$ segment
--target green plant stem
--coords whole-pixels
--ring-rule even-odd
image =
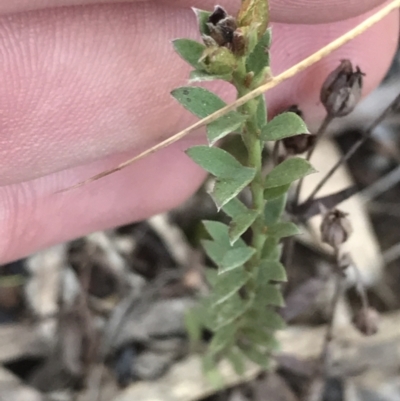
[[[239,110],[248,117],[244,128],[242,137],[248,153],[248,160],[247,165],[255,169],[256,173],[254,178],[250,185],[250,189],[252,197],[252,209],[258,213],[258,216],[251,227],[252,233],[252,247],[257,250],[247,266],[252,273],[259,266],[261,259],[263,246],[265,241],[265,227],[263,215],[265,203],[264,196],[264,189],[262,171],[262,154],[263,146],[260,137],[260,127],[257,126],[256,115],[258,103],[257,99],[253,99],[241,106]],[[238,98],[244,96],[252,90],[244,85],[246,72],[244,62],[239,67],[234,78],[234,83],[237,89],[238,94]],[[249,283],[250,286],[256,285],[252,279]]]
[[[258,216],[252,226],[253,236],[252,244],[256,251],[255,257],[257,258],[257,262],[259,262],[261,258],[262,249],[265,239],[263,214],[265,202],[263,194],[264,190],[263,188],[262,167],[262,148],[261,143],[257,129],[250,120],[246,125],[246,130],[245,134],[247,137],[245,141],[248,151],[248,165],[256,169],[256,175],[250,186],[251,193],[252,195],[253,209],[258,212]]]

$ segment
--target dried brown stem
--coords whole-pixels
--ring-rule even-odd
[[[308,197],[305,202],[311,202],[314,198],[318,192],[319,192],[329,179],[337,170],[340,166],[347,162],[355,153],[371,136],[375,128],[395,109],[399,106],[400,100],[400,93],[393,101],[384,111],[369,127],[365,132],[363,136],[349,149],[347,153],[343,155],[324,177],[320,181],[312,192]]]

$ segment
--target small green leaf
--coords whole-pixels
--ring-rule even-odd
[[[240,376],[244,374],[245,370],[244,357],[242,353],[237,347],[234,347],[228,351],[226,355],[226,357],[231,364],[235,372]]]
[[[266,348],[270,350],[277,348],[278,344],[277,339],[276,341],[275,335],[270,332],[266,332],[262,326],[258,325],[253,325],[243,329],[243,333],[247,340],[253,345],[258,345]]]
[[[229,325],[222,328],[215,333],[209,345],[208,350],[211,354],[217,355],[220,352],[225,350],[231,348],[234,342],[234,335],[235,331],[233,325]]]
[[[207,296],[200,300],[201,314],[202,321],[201,319],[201,321],[204,327],[205,328],[212,332],[214,332],[215,326],[215,312],[213,309],[212,310],[214,301],[212,297],[213,296]]]
[[[245,319],[247,325],[252,325],[257,320],[259,327],[262,327],[266,330],[274,331],[286,329],[286,323],[284,320],[277,312],[270,308],[266,308],[263,302],[256,305],[256,308],[252,308],[246,315]]]
[[[260,283],[260,289],[258,290],[259,294],[258,295],[266,305],[281,307],[285,306],[285,302],[282,295],[281,289],[275,285],[271,284],[265,284],[265,281],[264,283]],[[258,280],[259,278],[260,282],[263,278],[260,273]]]
[[[204,358],[202,360],[202,368],[205,375],[207,379],[215,389],[222,389],[224,386],[224,380],[222,375],[219,369],[218,368],[213,354],[206,354]]]
[[[243,167],[243,169],[235,178],[227,179],[217,179],[214,186],[213,190],[211,191],[211,195],[219,211],[226,204],[239,194],[253,179],[255,175],[255,170],[247,167]]]
[[[222,303],[228,300],[232,296],[240,290],[243,286],[250,278],[249,274],[243,269],[236,269],[225,273],[223,274],[225,275],[217,277],[219,278],[214,289],[216,300],[216,304]]]
[[[269,308],[265,311],[263,317],[267,323],[266,323],[265,327],[273,331],[285,329],[287,325],[283,318],[275,311]]]
[[[205,277],[207,281],[211,287],[215,287],[216,284],[218,280],[218,273],[216,269],[212,268],[205,268],[204,273],[205,273]]]
[[[260,274],[260,279],[271,281],[275,281],[286,282],[287,278],[286,271],[284,267],[279,261],[266,259],[261,261],[260,270],[264,270]]]
[[[246,61],[246,68],[247,72],[254,72],[254,76],[256,77],[262,72],[264,68],[269,66],[270,61],[269,56],[269,50],[271,43],[271,31],[272,30],[268,29],[261,38],[250,55],[248,57]]]
[[[226,105],[226,103],[216,95],[204,88],[187,86],[185,87],[180,87],[172,91],[171,95],[184,107],[199,118],[204,118],[220,109]]]
[[[200,342],[202,334],[202,320],[200,315],[201,313],[201,308],[194,308],[187,310],[184,317],[186,329],[191,342],[194,344],[196,344]]]
[[[203,240],[202,239],[201,243],[206,253],[210,258],[217,266],[221,265],[223,259],[227,251],[227,249],[221,246],[221,244],[215,241]]]
[[[225,274],[225,273],[242,266],[254,255],[256,249],[249,247],[238,247],[240,248],[235,248],[228,251],[224,256],[219,267],[218,274]]]
[[[221,80],[229,82],[232,80],[232,74],[217,75],[213,74],[209,74],[208,72],[199,70],[195,70],[190,72],[189,77],[189,81],[190,83],[197,82],[210,81],[217,80]],[[203,64],[202,63],[199,67],[199,68],[203,68]]]
[[[268,201],[271,200],[275,199],[280,197],[288,191],[290,187],[290,183],[286,185],[270,188],[268,188],[264,190],[264,199]]]
[[[229,227],[221,222],[211,221],[204,221],[203,223],[207,231],[213,239],[214,241],[207,240],[203,240],[202,244],[207,254],[213,261],[217,266],[221,266],[223,262],[224,258],[228,251],[240,247],[246,247],[246,245],[241,238],[232,246],[230,242],[228,231]]]
[[[278,187],[289,184],[295,181],[308,175],[316,172],[309,162],[304,159],[297,157],[287,159],[275,167],[266,177],[264,185],[265,185],[265,188],[269,188]]]
[[[211,12],[202,10],[196,8],[192,8],[192,9],[195,13],[197,18],[199,30],[201,35],[209,35],[210,33],[207,24],[208,19],[211,14]]]
[[[264,245],[262,253],[262,259],[274,260],[278,260],[280,255],[279,242],[279,238],[277,238],[269,235],[264,243]]]
[[[291,222],[280,222],[273,225],[268,228],[268,234],[276,238],[282,238],[291,236],[301,234],[301,232],[297,225]]]
[[[217,177],[214,187],[211,194],[216,204],[219,209],[236,196],[251,182],[255,175],[255,169],[242,166],[234,157],[224,150],[217,148],[212,148],[205,146],[196,146],[187,150],[187,153],[193,160],[207,171]]]
[[[278,222],[285,208],[287,195],[285,192],[285,194],[279,197],[274,199],[267,202],[264,209],[264,219],[266,226],[270,226]]]
[[[229,227],[223,223],[217,221],[205,220],[202,222],[204,226],[209,234],[215,241],[225,243],[229,246],[229,237],[228,233]]]
[[[207,125],[207,136],[210,146],[214,145],[217,141],[221,139],[230,133],[240,129],[246,118],[241,114],[237,112],[233,111],[223,116],[215,121]]]
[[[250,181],[254,176],[255,172],[254,169],[241,165],[235,158],[223,149],[200,145],[189,148],[186,152],[188,156],[204,169],[218,178],[227,179],[231,179],[240,181],[239,175],[246,180],[250,178]]]
[[[230,324],[243,315],[247,312],[251,305],[251,300],[247,301],[242,300],[237,293],[230,297],[229,301],[221,304],[214,304],[215,313],[214,330],[216,331],[225,326]]]
[[[262,128],[261,133],[261,139],[264,141],[274,141],[283,139],[292,136],[302,134],[309,134],[308,128],[302,119],[296,113],[290,112],[286,112],[276,116],[268,123]]]
[[[199,61],[206,47],[202,44],[196,41],[189,39],[177,39],[172,42],[175,50],[183,60],[184,60],[189,64],[196,69],[201,69],[201,65]]]
[[[248,228],[252,225],[256,218],[258,214],[256,211],[249,209],[237,198],[233,198],[232,200],[223,206],[223,211],[231,217],[232,219],[229,230],[229,235],[232,246]]]
[[[260,95],[258,99],[257,114],[256,112],[257,126],[259,127],[263,127],[267,122],[267,112],[265,99],[264,95]]]
[[[257,364],[263,368],[265,369],[269,369],[270,367],[270,356],[267,352],[254,345],[249,345],[251,346],[244,347],[240,347],[244,355],[251,361]]]
[[[210,235],[216,242],[226,250],[238,247],[245,247],[246,245],[244,241],[240,238],[233,247],[230,243],[229,234],[229,226],[223,223],[217,221],[203,220],[203,224],[207,231]]]

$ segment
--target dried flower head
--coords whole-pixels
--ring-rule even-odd
[[[230,48],[234,37],[234,33],[237,27],[237,24],[235,18],[227,14],[227,13],[221,6],[216,6],[213,13],[210,15],[206,24],[210,32],[210,36],[214,41],[216,45],[220,46],[224,46]]]
[[[351,61],[347,60],[341,60],[341,64],[332,72],[327,77],[322,87],[320,95],[320,99],[326,109],[328,114],[333,117],[341,117],[346,115],[353,111],[361,96],[363,79],[362,78],[365,74],[361,72],[360,68],[357,66],[354,71]]]
[[[338,249],[340,245],[347,241],[352,232],[352,229],[350,221],[347,217],[348,214],[341,211],[337,209],[334,209],[329,211],[324,214],[320,229],[321,233],[322,241],[331,245],[334,249]]]
[[[368,307],[370,308],[364,308],[360,309],[354,317],[353,322],[356,328],[364,335],[369,336],[376,334],[378,330],[380,317],[378,312],[374,308]]]

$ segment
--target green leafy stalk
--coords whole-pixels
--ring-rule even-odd
[[[208,376],[215,382],[217,375],[216,362],[222,358],[227,358],[238,373],[243,373],[244,360],[248,359],[267,369],[269,362],[269,355],[277,346],[274,331],[284,328],[284,323],[275,309],[284,305],[279,283],[286,280],[285,270],[280,261],[280,240],[284,237],[298,234],[298,229],[293,223],[284,221],[282,216],[286,201],[286,194],[291,183],[314,171],[308,162],[299,158],[287,159],[264,177],[262,167],[262,155],[265,141],[276,141],[300,133],[308,133],[305,123],[295,113],[284,113],[267,122],[265,99],[261,96],[246,103],[236,110],[230,112],[207,126],[207,137],[209,146],[194,146],[186,152],[195,162],[216,178],[211,195],[218,207],[232,219],[229,225],[216,221],[205,221],[204,225],[209,236],[202,243],[207,254],[218,269],[209,269],[207,277],[212,291],[187,318],[188,331],[193,339],[199,339],[201,327],[206,327],[214,333],[204,360],[204,367]],[[244,0],[237,18],[231,17],[218,5],[212,13],[195,9],[204,45],[185,39],[174,40],[174,48],[183,59],[194,68],[190,78],[196,82],[222,79],[229,82],[236,88],[238,97],[242,97],[270,78],[269,52],[271,32],[268,27],[268,9],[266,0]],[[188,86],[175,89],[172,94],[184,107],[199,118],[203,118],[224,107],[226,103],[215,94],[201,87]],[[213,146],[231,133],[240,134],[246,151],[246,162],[242,164],[230,152]],[[245,205],[237,196],[249,187],[251,195],[251,205]],[[251,230],[251,243],[246,243],[242,237],[247,230]]]

